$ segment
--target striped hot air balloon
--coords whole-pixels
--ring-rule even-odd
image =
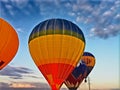
[[[87,79],[87,77],[92,70],[95,65],[95,63],[96,59],[95,59],[94,55],[89,52],[84,52],[83,57],[82,55],[81,60],[85,63],[87,67],[87,71],[85,79],[86,77]]]
[[[0,70],[6,66],[13,58],[15,55],[18,49],[19,43],[18,36],[16,32],[12,26],[7,22],[3,19],[1,17],[0,20]]]
[[[87,77],[93,68],[95,64],[95,58],[92,54],[88,52],[84,52],[83,56],[81,57],[81,61],[80,65],[73,70],[71,74],[70,72],[70,74],[65,81],[66,82],[64,82],[69,89],[70,90],[77,90],[77,89],[84,79],[87,78]]]
[[[70,73],[74,68],[80,59],[80,58],[83,53],[85,46],[85,39],[83,34],[79,27],[73,23],[69,21],[62,19],[51,19],[44,21],[39,24],[34,28],[29,37],[29,43],[28,41],[30,53],[35,63],[46,79],[50,85],[52,89],[53,90],[58,90],[64,81]]]
[[[86,76],[86,72],[87,68],[86,64],[81,61],[80,60],[80,64],[76,67],[75,68],[72,72],[73,73],[70,73],[66,80],[64,82],[66,86],[67,86],[69,90],[77,90],[77,89],[83,80],[83,78],[87,77]]]

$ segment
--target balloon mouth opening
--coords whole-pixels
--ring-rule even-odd
[[[52,90],[59,90],[60,86],[61,85],[53,84],[55,85],[50,85]]]

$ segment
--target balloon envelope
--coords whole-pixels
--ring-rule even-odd
[[[15,55],[18,49],[19,42],[17,33],[16,32],[12,26],[7,22],[1,18],[0,19],[0,70],[6,66],[13,58]]]
[[[72,72],[71,74],[70,72],[70,74],[64,82],[65,84],[69,89],[70,90],[77,90],[77,89],[82,81],[83,81],[82,78],[85,78],[87,66],[85,65],[86,64],[81,61],[79,65],[79,66],[76,67]]]
[[[72,73],[68,76],[64,83],[66,84],[66,85],[69,89],[70,90],[77,90],[77,89],[84,79],[84,78],[88,78],[87,77],[93,68],[95,64],[95,58],[92,54],[88,52],[84,52],[83,56],[81,58],[81,62],[79,66],[74,69]]]
[[[86,78],[92,70],[95,64],[95,60],[96,62],[94,55],[89,52],[84,52],[83,57],[82,55],[81,60],[85,63],[87,67],[87,72],[86,70],[87,74],[86,72]]]
[[[50,19],[45,21],[44,21],[37,25],[33,30],[30,35],[29,40],[29,49],[32,57],[35,63],[46,79],[50,85],[53,90],[55,90],[59,89],[62,84],[69,74],[73,69],[76,65],[78,63],[79,59],[83,53],[83,52],[85,45],[85,40],[84,36],[82,32],[76,25],[69,21],[62,19]]]

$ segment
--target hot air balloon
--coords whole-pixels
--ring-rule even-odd
[[[19,42],[17,33],[16,32],[12,26],[7,22],[4,20],[4,19],[0,18],[0,70],[6,66],[13,58],[15,55],[18,49]]]
[[[67,78],[64,83],[66,84],[66,85],[69,89],[70,90],[77,90],[77,89],[84,79],[87,78],[87,77],[93,68],[95,64],[95,58],[92,54],[88,52],[84,52],[83,56],[81,58],[81,62],[79,66],[75,68],[72,72]]]
[[[64,80],[65,85],[70,89],[68,90],[77,90],[77,89],[83,80],[82,79],[86,77],[86,75],[85,77],[87,68],[86,64],[81,61],[80,60],[80,64],[72,71],[72,74],[71,72],[65,81]]]
[[[64,81],[70,73],[74,68],[78,62],[82,55],[85,47],[85,39],[83,34],[81,30],[78,26],[74,24],[70,21],[63,19],[49,19],[42,22],[36,26],[35,27],[31,33],[29,37],[29,41],[28,41],[30,53],[35,63],[46,79],[53,90],[59,90],[60,87]]]
[[[86,81],[86,79],[89,74],[92,70],[95,65],[95,60],[96,62],[94,55],[89,52],[84,52],[83,57],[82,55],[81,60],[85,63],[87,67],[87,71],[85,79],[85,83]]]

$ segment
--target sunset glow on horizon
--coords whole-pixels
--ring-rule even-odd
[[[10,87],[15,88],[35,88],[36,86],[30,84],[24,83],[12,83],[10,86]]]

